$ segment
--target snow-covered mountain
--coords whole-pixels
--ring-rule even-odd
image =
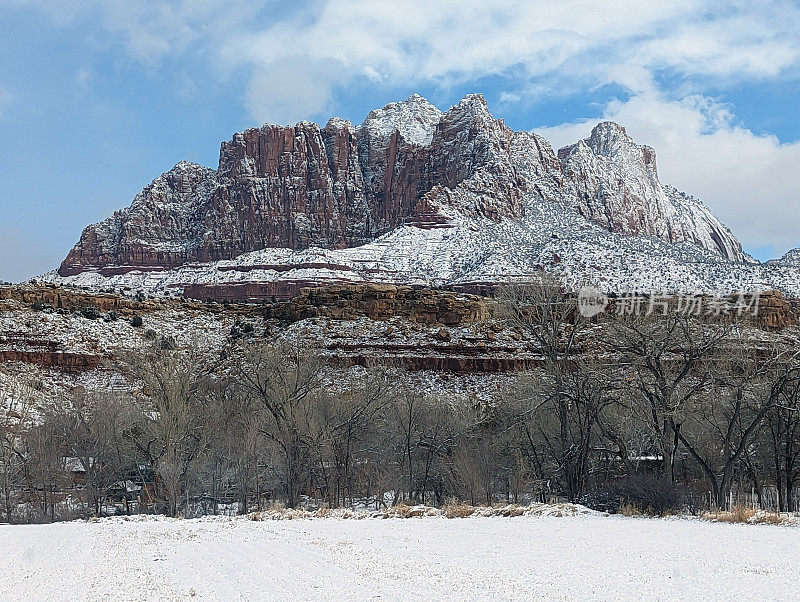
[[[744,254],[732,233],[698,200],[658,181],[654,149],[634,143],[621,126],[608,122],[598,124],[588,138],[555,153],[547,141],[534,133],[513,131],[491,115],[482,95],[470,95],[444,113],[421,97],[415,96],[371,112],[359,127],[335,117],[324,128],[306,121],[290,127],[270,125],[238,133],[222,145],[217,170],[182,161],[145,188],[128,208],[86,229],[59,269],[43,278],[67,284],[161,292],[182,288],[196,298],[285,296],[308,284],[365,281],[475,286],[527,278],[543,269],[556,274],[572,285],[591,280],[610,290],[733,290],[779,288],[790,294],[800,294],[800,263],[759,264]]]

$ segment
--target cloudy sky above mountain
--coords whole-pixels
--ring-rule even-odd
[[[703,199],[755,255],[764,259],[800,245],[796,216],[800,207],[800,118],[800,6],[793,0],[762,0],[758,2],[682,0],[656,1],[450,1],[321,0],[299,3],[288,0],[185,0],[176,2],[112,0],[0,0],[0,279],[19,280],[55,267],[85,226],[126,205],[145,184],[183,158],[215,166],[219,142],[245,127],[266,122],[324,121],[334,113],[358,123],[370,109],[418,92],[444,109],[469,92],[483,91],[493,112],[516,129],[534,129],[560,146],[584,137],[599,119],[612,119],[624,125],[636,141],[656,147],[661,179]]]

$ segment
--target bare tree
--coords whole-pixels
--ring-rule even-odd
[[[559,384],[559,394],[554,396],[555,384],[547,372],[535,372],[524,375],[519,379],[517,393],[510,401],[509,407],[524,455],[528,458],[539,479],[549,481],[571,501],[577,500],[587,489],[592,455],[599,441],[602,430],[602,416],[615,401],[608,394],[608,375],[583,360],[573,360],[571,370],[563,375]]]
[[[767,358],[746,348],[746,338],[737,330],[737,339],[706,369],[712,373],[714,385],[709,394],[696,398],[680,413],[671,418],[672,426],[679,440],[704,472],[710,483],[718,506],[723,506],[730,491],[736,467],[742,463],[748,447],[754,440],[766,416],[777,409],[780,398],[787,390],[791,376],[779,367],[785,364],[785,356],[775,350]]]
[[[800,368],[797,364],[797,358],[793,356],[792,361],[780,364],[776,393],[777,397],[773,410],[767,416],[768,436],[779,510],[789,512],[798,510],[792,493],[800,477]]]
[[[368,445],[368,437],[375,434],[373,426],[376,415],[384,409],[393,395],[396,382],[387,372],[373,367],[369,371],[358,378],[345,381],[343,388],[325,396],[324,411],[317,414],[319,418],[317,422],[323,428],[331,453],[331,464],[335,470],[335,476],[330,498],[343,505],[354,502],[358,466],[368,461],[365,449]],[[324,462],[321,467],[324,475],[325,469]]]
[[[514,405],[515,419],[527,447],[526,454],[538,469],[540,476],[552,468],[568,500],[575,500],[585,489],[590,455],[599,414],[605,401],[602,385],[603,380],[578,356],[585,343],[592,322],[579,311],[576,298],[565,293],[559,284],[543,276],[542,281],[532,285],[511,287],[502,291],[499,297],[503,314],[513,327],[521,331],[533,341],[542,357],[542,369],[521,380],[518,395],[519,399]],[[544,456],[553,466],[544,467]]]
[[[705,323],[688,316],[672,312],[664,316],[652,315],[618,316],[612,320],[606,334],[606,345],[619,356],[619,364],[627,382],[638,398],[641,420],[649,427],[656,452],[661,455],[663,474],[673,482],[675,479],[675,466],[679,437],[674,427],[677,415],[685,409],[695,397],[707,389],[711,383],[710,372],[698,370],[701,361],[713,355],[731,332],[732,325]]]
[[[11,496],[22,488],[26,464],[24,445],[26,432],[32,422],[34,409],[33,396],[26,386],[13,377],[3,375],[3,388],[0,392],[0,483],[2,489],[3,513],[7,522],[11,522],[15,499]]]
[[[62,423],[58,408],[61,404],[57,404],[55,408],[42,411],[38,419],[26,433],[25,441],[26,477],[31,502],[37,506],[36,513],[40,519],[52,521],[57,519],[56,509],[57,503],[64,491],[67,479],[65,468],[65,450]]]
[[[139,423],[126,432],[140,453],[152,467],[165,502],[167,515],[177,516],[182,493],[188,492],[190,470],[202,451],[208,416],[205,405],[208,383],[208,373],[201,360],[194,352],[186,350],[169,350],[156,348],[130,359],[136,377],[144,384],[143,397],[139,403]]]
[[[134,449],[123,435],[136,422],[135,407],[128,394],[105,390],[77,390],[67,404],[59,409],[58,418],[64,439],[64,451],[82,466],[85,475],[84,490],[87,506],[94,515],[99,515],[112,487],[122,487],[126,508],[128,503],[127,478],[132,471],[134,463]]]
[[[307,428],[310,421],[310,405],[322,388],[322,364],[317,353],[299,345],[285,344],[255,343],[247,346],[241,355],[233,362],[232,369],[243,392],[251,394],[264,407],[266,419],[261,427],[262,433],[281,450],[284,463],[284,485],[288,505],[293,508],[300,502],[301,484],[309,462]]]

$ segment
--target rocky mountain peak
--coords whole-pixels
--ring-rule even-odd
[[[586,142],[595,154],[606,156],[611,156],[621,147],[626,147],[634,144],[633,140],[628,135],[624,127],[612,121],[604,121],[599,123],[593,128],[589,137]]]
[[[452,107],[442,116],[439,126],[440,131],[471,131],[475,132],[481,130],[488,131],[493,129],[496,121],[491,114],[487,104],[482,94],[468,94],[457,104]]]
[[[354,130],[353,125],[350,120],[343,119],[339,117],[335,116],[329,119],[324,129],[329,130],[335,129],[338,130],[346,129],[344,130]]]
[[[423,146],[430,144],[435,127],[441,118],[443,112],[418,94],[412,94],[409,98],[403,101],[389,103],[381,109],[372,110],[359,127],[360,130],[367,130],[371,136],[387,139],[397,130],[408,143]]]
[[[513,228],[536,228],[529,215],[543,215],[536,204],[563,207],[615,235],[652,237],[671,243],[688,242],[724,259],[742,261],[741,247],[735,237],[698,201],[659,183],[652,148],[634,143],[620,124],[600,122],[587,139],[560,150],[557,157],[547,141],[529,132],[515,132],[491,114],[482,94],[469,94],[445,113],[417,94],[370,112],[359,126],[334,116],[324,127],[305,121],[292,126],[268,125],[239,132],[221,144],[219,164],[216,170],[183,161],[148,185],[128,208],[87,229],[58,272],[64,277],[92,270],[107,276],[133,270],[168,270],[187,263],[215,262],[266,249],[344,249],[362,246],[405,225],[424,230],[451,228],[466,219],[478,230],[504,222]]]
[[[604,157],[633,169],[640,169],[643,165],[648,177],[658,182],[655,150],[649,146],[637,144],[627,133],[624,127],[614,122],[606,121],[597,124],[585,142],[595,155]]]
[[[474,115],[485,116],[491,116],[486,100],[482,93],[468,93],[459,102],[458,104],[451,108],[451,111],[462,112],[466,111]]]
[[[566,188],[569,192],[566,199],[582,215],[606,229],[620,234],[653,236],[672,243],[689,242],[719,254],[727,259],[739,262],[747,260],[739,243],[727,227],[720,223],[701,202],[670,187],[662,185],[658,177],[655,152],[650,146],[636,144],[622,125],[607,121],[596,125],[588,138],[559,150],[558,156],[563,166]]]
[[[796,266],[800,266],[800,249],[792,249],[785,253],[781,258],[769,261],[768,263],[773,265]]]

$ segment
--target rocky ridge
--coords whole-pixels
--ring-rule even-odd
[[[723,257],[739,261],[743,260],[741,246],[727,227],[723,226],[700,201],[670,186],[661,185],[657,172],[655,151],[650,147],[635,144],[622,126],[612,122],[602,122],[593,129],[589,138],[559,150],[558,156],[564,166],[565,184],[568,192],[566,196],[578,212],[612,232],[628,235],[648,235],[673,243],[687,241],[706,249],[717,251]]]
[[[478,397],[495,387],[504,386],[516,371],[538,367],[544,359],[533,336],[505,322],[493,300],[456,292],[380,284],[358,284],[305,289],[292,299],[259,303],[197,303],[182,299],[159,299],[137,300],[113,294],[93,294],[49,285],[0,287],[0,403],[3,396],[5,375],[32,384],[43,397],[58,401],[60,392],[83,388],[130,390],[135,387],[119,360],[132,351],[156,345],[214,354],[233,349],[245,341],[300,341],[315,348],[337,366],[353,370],[377,364],[402,369],[423,390],[448,391]],[[798,307],[792,307],[778,292],[761,296],[758,319],[744,323],[754,349],[773,340],[790,346],[798,343]],[[599,353],[590,336],[575,348],[580,353]],[[141,325],[135,325],[132,316],[142,317]],[[613,299],[606,311],[614,311]]]

